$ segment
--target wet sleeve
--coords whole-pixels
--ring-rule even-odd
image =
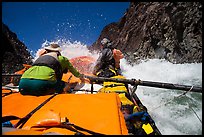
[[[74,67],[69,61],[68,59],[68,70],[70,70],[70,71],[74,76],[79,77],[80,77],[80,74],[76,68],[74,68]]]
[[[63,69],[68,69],[74,76],[79,77],[80,77],[80,73],[78,71],[70,62],[66,57],[61,56],[60,55],[59,60],[61,64]]]

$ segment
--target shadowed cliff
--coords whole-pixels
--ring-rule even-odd
[[[16,34],[11,31],[10,30],[3,22],[2,25],[2,43],[1,48],[2,46],[2,73],[13,73],[23,68],[24,68],[22,64],[32,64],[32,57],[26,46],[18,39]],[[6,77],[2,77],[2,85],[9,83],[10,79],[11,78]]]
[[[108,25],[102,30],[101,34],[95,43],[89,48],[91,51],[99,49],[100,42],[102,38],[106,37],[113,41],[114,47],[119,49],[125,54],[125,58],[132,64],[137,62],[141,59],[156,58],[165,59],[171,62],[176,63],[191,63],[195,62],[199,63],[202,62],[202,4],[199,2],[131,2],[129,7],[122,17],[119,22],[112,23]]]

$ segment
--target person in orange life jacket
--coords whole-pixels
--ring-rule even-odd
[[[47,47],[43,50],[30,68],[24,72],[21,78],[19,85],[19,92],[24,95],[33,95],[37,96],[44,95],[52,94],[56,92],[60,93],[69,91],[69,84],[61,80],[63,75],[63,73],[67,73],[69,71],[68,70],[75,76],[81,79],[84,79],[84,75],[79,73],[72,65],[66,57],[62,56],[60,52],[61,50],[58,44],[49,44],[51,45]]]
[[[95,66],[94,67],[93,74],[100,77],[110,77],[115,76],[119,74],[121,74],[119,70],[120,70],[120,66],[119,61],[121,58],[122,57],[123,59],[123,55],[121,51],[119,50],[114,49],[110,40],[106,38],[104,38],[101,42],[101,44],[102,50],[100,55],[96,62]],[[121,56],[116,56],[119,55]]]
[[[122,52],[118,49],[113,49],[113,54],[115,61],[115,66],[117,70],[117,73],[121,75],[120,63],[120,59],[124,58],[124,56]]]

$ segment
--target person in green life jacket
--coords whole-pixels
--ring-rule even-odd
[[[47,95],[52,94],[56,92],[60,93],[64,93],[69,92],[69,84],[61,80],[63,75],[63,73],[67,73],[69,71],[68,70],[75,76],[81,79],[84,79],[84,75],[79,73],[72,65],[66,57],[62,56],[60,52],[61,50],[58,44],[50,44],[50,46],[46,47],[45,48],[44,53],[40,53],[42,54],[36,59],[32,65],[32,67],[25,71],[20,80],[19,85],[19,92],[23,95],[36,95],[34,96]]]

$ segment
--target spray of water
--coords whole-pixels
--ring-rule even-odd
[[[152,116],[161,132],[165,135],[202,135],[202,94],[198,93],[192,93],[190,92],[183,96],[179,96],[185,91],[155,88],[138,86],[136,93],[140,99],[143,104],[147,107],[150,114]],[[147,81],[161,82],[186,85],[192,86],[193,85],[202,87],[202,63],[180,64],[174,64],[169,62],[165,60],[157,59],[147,60],[143,61],[139,64],[132,66],[127,64],[126,60],[122,60],[121,63],[123,71],[123,75],[127,78],[131,79],[132,78],[139,79]]]
[[[198,93],[188,93],[184,96],[180,96],[184,91],[164,89],[159,88],[147,87],[138,86],[136,93],[140,99],[142,103],[146,106],[150,114],[154,120],[161,133],[165,135],[202,135],[202,94]],[[124,76],[129,79],[139,79],[147,81],[163,82],[168,83],[187,85],[202,86],[202,63],[180,64],[173,64],[165,60],[157,59],[145,60],[140,63],[133,66],[129,65],[125,59],[121,59],[121,68]],[[96,59],[100,56],[96,53],[90,53],[84,44],[76,41],[72,43],[68,40],[62,39],[64,40],[52,41],[53,42],[46,41],[42,44],[42,48],[52,42],[57,43],[61,46],[63,55],[70,59],[75,57],[82,56],[90,56]],[[39,49],[36,53],[34,61],[38,56]]]
[[[34,59],[33,61],[37,59],[39,56],[39,54],[40,50],[47,46],[51,43],[55,43],[59,44],[62,50],[61,54],[66,57],[70,59],[75,57],[84,56],[90,56],[96,59],[98,58],[98,54],[96,53],[90,53],[88,49],[87,50],[87,45],[84,44],[78,41],[74,41],[73,43],[68,40],[64,39],[60,39],[56,41],[48,41],[46,40],[42,45],[40,49],[39,48],[35,54]]]

